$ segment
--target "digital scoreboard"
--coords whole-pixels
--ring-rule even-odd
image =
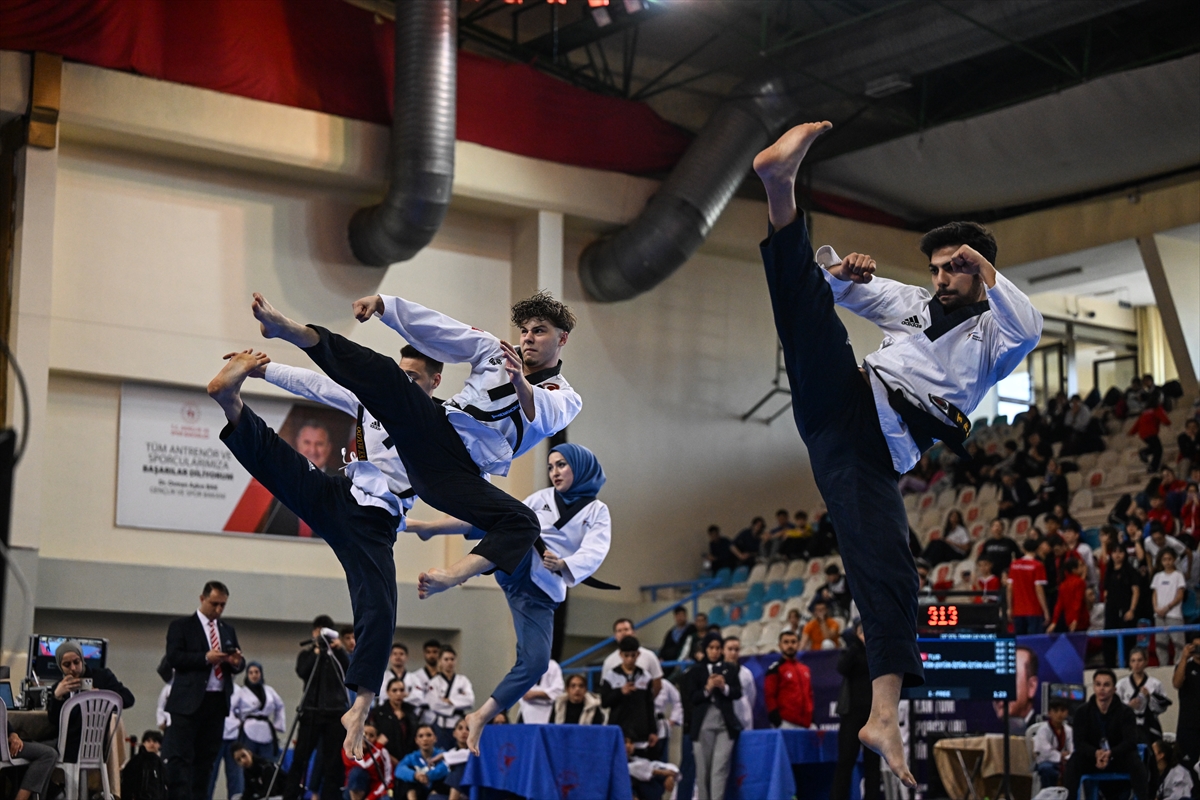
[[[940,635],[945,632],[958,630],[987,631],[998,630],[1001,626],[1001,608],[997,603],[951,602],[937,603],[937,602],[921,604],[918,611],[918,633],[926,635]]]
[[[925,676],[925,685],[903,689],[903,698],[912,699],[979,700],[1010,700],[1015,694],[1016,672],[1016,645],[1013,637],[985,631],[976,632],[956,631],[948,624],[939,636],[932,638],[917,638]]]

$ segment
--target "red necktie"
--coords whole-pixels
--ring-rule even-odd
[[[216,628],[216,623],[210,620],[209,627],[209,638],[211,650],[222,650],[219,640]],[[220,681],[223,677],[223,670],[221,664],[216,664],[213,668],[213,675]]]

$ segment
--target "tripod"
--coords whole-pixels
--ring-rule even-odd
[[[266,794],[267,798],[273,797],[273,791],[282,769],[282,763],[289,745],[294,739],[298,727],[306,712],[313,712],[321,710],[309,705],[310,691],[314,685],[319,685],[318,678],[322,675],[327,663],[344,679],[344,671],[334,655],[328,642],[319,635],[310,640],[302,643],[307,645],[311,643],[318,656],[306,680],[300,702],[297,706],[295,716],[275,762],[271,779],[268,785]]]

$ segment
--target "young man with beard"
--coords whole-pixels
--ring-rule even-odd
[[[1022,362],[1041,337],[1042,318],[1026,297],[995,269],[996,241],[986,229],[972,223],[952,223],[929,232],[920,242],[928,259],[933,291],[875,277],[876,262],[865,254],[852,254],[844,260],[826,246],[815,255],[795,202],[796,174],[811,145],[832,124],[821,122],[796,126],[756,157],[753,165],[767,192],[770,230],[761,250],[792,393],[794,417],[838,535],[838,543],[862,617],[873,685],[873,708],[859,739],[884,757],[893,771],[910,787],[916,784],[907,767],[897,718],[901,686],[921,684],[924,677],[916,641],[917,575],[908,546],[908,524],[897,482],[938,439],[962,455],[971,414],[990,388]],[[886,333],[882,348],[858,366],[836,304],[876,323]]]

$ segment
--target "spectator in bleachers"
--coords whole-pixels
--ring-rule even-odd
[[[763,544],[761,550],[766,558],[771,559],[780,554],[785,540],[794,529],[794,525],[791,521],[789,512],[785,509],[779,509],[776,513],[776,526],[761,536]]]
[[[1060,522],[1060,527],[1065,527],[1069,524],[1074,524],[1076,530],[1083,530],[1076,519],[1072,517],[1068,509],[1067,505],[1059,503],[1053,506],[1050,515]]]
[[[1133,710],[1138,726],[1139,742],[1145,743],[1162,738],[1162,730],[1158,717],[1170,704],[1170,699],[1166,696],[1163,685],[1158,679],[1146,674],[1148,659],[1145,649],[1136,647],[1129,651],[1129,662],[1130,674],[1120,679],[1116,686],[1117,696]]]
[[[391,677],[383,694],[384,703],[373,708],[369,720],[379,734],[386,738],[386,747],[393,759],[397,763],[416,748],[415,739],[416,728],[419,723],[419,714],[407,701],[408,690],[403,677]]]
[[[918,556],[914,558],[914,563],[918,576],[918,591],[919,595],[928,595],[933,591],[929,581],[929,574],[932,568],[928,561]]]
[[[599,696],[587,691],[587,678],[580,674],[573,674],[567,677],[565,692],[554,701],[550,723],[555,724],[606,724],[606,719]]]
[[[1040,728],[1034,737],[1033,744],[1035,767],[1043,789],[1061,785],[1064,769],[1074,750],[1072,728],[1066,721],[1069,714],[1069,706],[1065,700],[1056,697],[1049,704],[1046,724]]]
[[[781,657],[769,667],[764,682],[764,701],[771,725],[777,728],[808,728],[812,725],[813,699],[810,671],[796,656],[802,644],[791,631],[784,631],[779,634],[778,646]]]
[[[1086,605],[1090,610],[1087,631],[1101,631],[1105,629],[1105,605],[1095,588],[1088,586],[1085,591]],[[1092,645],[1089,642],[1089,649]]]
[[[1184,425],[1184,431],[1177,436],[1178,451],[1178,462],[1184,475],[1194,467],[1200,465],[1200,421],[1194,418],[1188,418]]]
[[[754,729],[753,718],[753,709],[757,695],[757,688],[753,674],[746,666],[740,664],[741,641],[738,637],[732,636],[725,638],[723,646],[723,655],[726,662],[736,667],[743,695],[734,702],[735,713],[744,731]]]
[[[620,644],[623,640],[634,635],[634,627],[632,621],[627,618],[620,618],[613,623],[613,636],[618,645],[617,649],[606,658],[602,667],[602,675],[618,668],[622,660]],[[643,647],[638,647],[637,665],[650,677],[652,695],[656,697],[661,687],[663,675],[660,659],[650,649]],[[698,622],[701,616],[697,614]]]
[[[679,774],[679,769],[668,762],[650,759],[636,755],[635,744],[629,737],[624,737],[634,800],[660,800],[664,797],[671,797]]]
[[[809,548],[809,557],[826,557],[837,550],[837,543],[836,534],[830,514],[826,511],[821,511],[816,515],[813,530],[813,536]]]
[[[815,592],[815,597],[825,601],[830,613],[845,616],[849,615],[850,607],[853,599],[851,595],[847,580],[836,563],[827,565],[824,571],[825,583]]]
[[[1150,787],[1155,800],[1192,800],[1196,795],[1196,789],[1200,774],[1193,769],[1193,764],[1188,759],[1180,759],[1177,747],[1174,743],[1157,739],[1151,746],[1154,758],[1157,778]]]
[[[1093,696],[1076,710],[1073,720],[1073,730],[1075,750],[1065,769],[1064,784],[1068,791],[1068,798],[1077,798],[1081,779],[1084,774],[1107,773],[1124,773],[1131,776],[1132,791],[1137,800],[1148,800],[1146,769],[1138,755],[1136,721],[1133,712],[1115,696],[1115,675],[1109,668],[1100,668],[1093,675]]]
[[[1168,535],[1167,531],[1160,521],[1156,520],[1148,523],[1149,533],[1142,541],[1142,545],[1145,551],[1147,560],[1151,563],[1157,564],[1159,553],[1166,549],[1173,551],[1176,557],[1177,566],[1187,560],[1190,556],[1190,551],[1180,540],[1173,536]]]
[[[1039,477],[1045,473],[1046,467],[1051,455],[1050,447],[1042,438],[1042,433],[1034,432],[1027,437],[1025,448],[1018,457],[1016,464],[1016,471],[1024,478]]]
[[[695,787],[697,800],[720,800],[725,797],[727,781],[731,767],[734,744],[741,730],[734,708],[734,703],[741,695],[741,686],[737,668],[724,661],[723,642],[719,634],[709,633],[702,642],[704,658],[691,667],[685,675],[683,693],[690,710],[688,735],[692,741],[695,764]]]
[[[1087,568],[1085,578],[1088,585],[1097,586],[1099,579],[1098,571],[1096,566],[1094,553],[1090,545],[1082,540],[1080,527],[1078,522],[1072,519],[1064,523],[1060,534],[1067,548],[1067,554],[1076,558]]]
[[[393,766],[390,754],[386,748],[386,737],[380,735],[376,728],[368,721],[364,726],[363,758],[356,759],[343,751],[342,756],[345,773],[344,789],[343,797],[347,800],[379,800],[390,797],[394,781],[392,772]]]
[[[449,767],[444,763],[444,759],[437,759],[445,750],[437,746],[437,734],[433,726],[421,725],[416,732],[417,749],[410,753],[396,766],[394,774],[396,780],[394,797],[406,800],[426,800],[449,774]]]
[[[783,630],[792,631],[798,638],[801,636],[803,625],[801,617],[801,611],[797,608],[792,608],[787,612],[786,619],[783,626]]]
[[[1189,634],[1191,641],[1185,646],[1172,675],[1172,686],[1178,693],[1179,703],[1176,741],[1181,754],[1186,756],[1195,763],[1200,761],[1200,633],[1193,632]]]
[[[696,636],[690,647],[694,649],[700,640],[712,627],[709,623],[708,615],[704,612],[696,612],[694,619],[694,626],[696,630]],[[681,652],[681,657],[687,656],[687,649]]]
[[[1183,574],[1176,569],[1176,553],[1172,548],[1162,547],[1159,552],[1156,561],[1157,571],[1151,579],[1151,587],[1154,593],[1154,607],[1157,626],[1171,626],[1183,625],[1182,605],[1186,590],[1186,582]],[[1182,632],[1168,634],[1160,633],[1155,635],[1159,666],[1165,666],[1174,662],[1168,661],[1168,640],[1173,643],[1177,659],[1182,651],[1185,640]]]
[[[165,777],[165,766],[161,757],[162,733],[157,730],[150,730],[143,733],[141,745],[121,770],[121,790],[120,797],[124,800],[163,800],[167,797]],[[30,800],[18,793],[16,800]],[[19,755],[23,758],[29,758],[24,754]],[[52,761],[50,771],[54,770]]]
[[[1057,601],[1058,587],[1066,575],[1065,564],[1066,559],[1071,557],[1063,537],[1057,534],[1052,534],[1043,538],[1050,548],[1050,554],[1043,559],[1047,578],[1046,589],[1047,603],[1052,609]]]
[[[941,563],[960,560],[966,557],[969,553],[971,545],[970,535],[965,525],[961,512],[957,509],[951,509],[948,513],[942,529],[941,537],[930,542],[922,555],[931,565],[936,566]]]
[[[1040,486],[1028,513],[1034,515],[1050,512],[1057,506],[1066,506],[1069,502],[1069,492],[1066,479],[1063,473],[1061,464],[1052,457],[1047,463],[1046,469]]]
[[[1126,549],[1115,542],[1108,552],[1108,563],[1103,584],[1103,597],[1105,605],[1105,629],[1121,629],[1134,627],[1136,623],[1136,611],[1138,604],[1140,589],[1137,573],[1128,563]],[[1103,638],[1103,647],[1106,665],[1110,667],[1123,666],[1116,663],[1118,651],[1118,637]],[[1126,641],[1125,652],[1130,652],[1128,646],[1133,637],[1124,637]]]
[[[1180,514],[1181,529],[1180,534],[1188,548],[1195,551],[1200,543],[1200,486],[1196,483],[1189,483]]]
[[[993,572],[993,565],[988,555],[980,555],[976,561],[976,571],[972,585],[972,590],[983,593],[981,597],[975,599],[977,603],[986,600],[998,600],[1001,583],[1000,577]]]
[[[814,534],[813,527],[809,524],[807,511],[799,510],[794,513],[794,522],[792,527],[788,532],[781,549],[781,554],[788,559],[809,558],[810,549]]]
[[[1150,522],[1152,528],[1156,525],[1165,533],[1169,536],[1174,533],[1174,517],[1171,513],[1165,506],[1165,500],[1160,494],[1153,494],[1148,499],[1150,507],[1146,514],[1147,518]]]
[[[990,523],[987,537],[980,545],[978,552],[978,557],[985,557],[991,562],[994,574],[998,576],[1003,575],[1008,569],[1011,562],[1021,556],[1021,549],[1014,540],[1006,535],[1007,526],[1004,520],[995,517]]]
[[[1085,632],[1089,626],[1090,610],[1086,603],[1086,565],[1074,557],[1068,557],[1064,563],[1064,577],[1058,587],[1058,593],[1055,606],[1051,615],[1052,622],[1047,628],[1048,634],[1060,629],[1064,632]]]
[[[1139,452],[1139,456],[1147,465],[1147,472],[1157,472],[1160,468],[1163,451],[1162,443],[1159,437],[1159,432],[1162,425],[1171,425],[1170,419],[1154,397],[1150,397],[1146,407],[1138,416],[1127,435],[1138,436],[1142,441],[1144,446]]]
[[[475,699],[472,682],[464,675],[457,673],[457,654],[454,648],[443,644],[438,662],[438,674],[431,680],[431,690],[427,700],[430,710],[434,716],[434,728],[438,744],[444,749],[453,745],[453,731],[459,720],[463,719],[474,707]]]
[[[468,747],[469,729],[468,723],[464,720],[456,725],[454,732],[454,745],[446,750],[442,755],[441,760],[448,767],[449,771],[443,783],[449,790],[449,800],[465,800],[469,795],[469,790],[465,792],[460,790],[461,782],[465,774],[466,764],[471,754]]]
[[[852,626],[846,637],[846,647],[839,656],[837,670],[842,677],[843,685],[837,706],[839,720],[838,741],[838,760],[829,800],[849,800],[852,777],[861,748],[863,769],[863,800],[880,800],[880,756],[873,751],[861,745],[857,734],[868,721],[873,694],[861,623]]]
[[[829,605],[823,598],[817,597],[810,606],[812,617],[803,629],[803,634],[799,645],[802,650],[836,649],[840,647],[840,626],[837,620],[829,616]]]
[[[1040,410],[1035,404],[1031,404],[1026,411],[1014,417],[1014,426],[1019,425],[1021,429],[1021,439],[1027,442],[1033,434],[1044,434],[1048,427],[1047,422],[1043,417]]]
[[[550,659],[546,671],[534,686],[529,689],[521,699],[520,722],[526,724],[544,724],[548,722],[551,714],[553,702],[563,693],[565,687],[561,668],[555,659]]]
[[[1164,506],[1172,516],[1179,516],[1187,486],[1187,482],[1179,478],[1171,467],[1164,466],[1159,477],[1158,494],[1162,496],[1164,501]]]
[[[1145,409],[1145,404],[1143,396],[1142,383],[1139,378],[1134,377],[1131,382],[1130,386],[1126,389],[1123,397],[1124,403],[1121,418],[1135,418]]]
[[[753,566],[764,544],[763,539],[766,531],[765,520],[761,517],[755,517],[749,527],[744,529],[738,533],[733,542],[731,550],[736,566]]]
[[[1017,635],[1041,634],[1050,620],[1050,607],[1047,603],[1045,588],[1047,579],[1044,565],[1035,556],[1039,543],[1030,537],[1023,545],[1024,555],[1011,563],[1007,578],[1008,593],[1007,604],[1014,622],[1014,630]]]
[[[709,525],[707,532],[709,542],[708,549],[704,556],[709,565],[710,572],[715,575],[719,570],[727,568],[732,570],[736,565],[737,561],[732,551],[732,543],[728,538],[721,535],[719,525]]]
[[[638,750],[642,751],[654,748],[657,743],[657,727],[654,709],[654,694],[651,690],[652,676],[638,665],[639,653],[639,642],[635,636],[630,635],[621,640],[618,650],[620,661],[616,668],[603,670],[601,687],[601,702],[603,707],[609,710],[609,723],[620,727],[625,735],[634,741]]]
[[[670,662],[679,660],[682,654],[688,652],[697,635],[697,628],[689,622],[687,610],[684,606],[677,606],[673,611],[675,625],[665,634],[658,654],[660,661]]]
[[[899,488],[902,494],[922,493],[926,491],[933,479],[940,470],[929,454],[925,453],[921,457],[917,464],[907,473],[902,476],[899,481]]]
[[[1012,519],[1029,513],[1030,502],[1035,498],[1033,492],[1026,481],[1019,477],[1015,471],[1010,470],[1002,473],[1001,484],[998,496],[998,516],[1005,519]]]
[[[403,642],[394,642],[390,650],[388,668],[385,670],[380,690],[377,694],[377,704],[382,705],[388,703],[388,695],[387,688],[394,678],[406,679],[407,669],[408,648]]]

